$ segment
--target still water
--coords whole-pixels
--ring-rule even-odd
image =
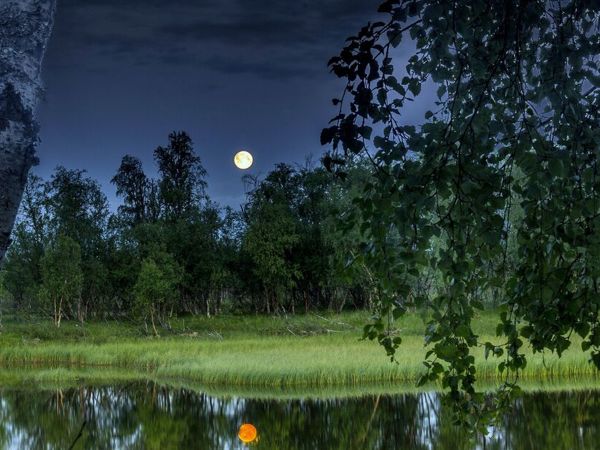
[[[28,387],[0,389],[0,448],[7,449],[234,449],[248,448],[265,449],[449,449],[533,449],[571,450],[600,448],[600,391],[587,390],[568,392],[529,393],[524,396],[485,441],[470,442],[463,432],[452,426],[449,414],[435,393],[372,396],[344,399],[267,400],[232,397],[214,397],[198,391],[161,386],[154,383],[135,382],[110,386],[90,386],[45,390]],[[257,428],[260,440],[248,447],[239,440],[238,430],[243,423],[251,423]]]

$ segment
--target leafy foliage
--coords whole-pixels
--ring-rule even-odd
[[[598,164],[600,145],[600,74],[596,60],[600,46],[600,9],[595,1],[486,1],[458,2],[442,0],[386,0],[378,10],[388,19],[364,26],[329,63],[332,71],[347,82],[343,97],[333,101],[341,110],[321,136],[322,143],[334,145],[324,162],[329,169],[343,176],[345,162],[359,156],[371,160],[375,172],[356,201],[355,223],[360,223],[364,245],[361,257],[373,269],[378,286],[380,314],[365,330],[365,336],[378,340],[392,357],[401,340],[389,333],[388,318],[401,316],[410,306],[427,306],[433,313],[427,328],[424,382],[440,379],[459,405],[459,420],[473,424],[481,413],[481,396],[476,393],[472,349],[484,344],[487,354],[502,358],[498,369],[508,374],[499,398],[501,402],[517,391],[514,383],[526,360],[521,350],[526,340],[536,351],[548,350],[560,354],[569,346],[572,333],[581,335],[595,365],[600,367],[600,334],[598,293],[600,217]],[[470,325],[484,295],[499,297],[503,307],[497,331],[502,343],[479,342]],[[420,125],[407,125],[403,119],[404,110],[419,97],[422,89],[435,89],[437,100]],[[400,73],[394,65],[395,47],[408,40],[416,49]],[[440,284],[426,295],[416,291],[410,277],[422,277],[433,271]],[[394,252],[389,248],[390,235],[395,237]]]
[[[147,176],[139,159],[125,155],[112,181],[122,202],[114,214],[109,213],[106,199],[97,182],[81,171],[59,167],[48,182],[32,176],[25,193],[19,221],[3,273],[2,282],[10,294],[9,305],[19,314],[48,314],[46,300],[39,295],[42,283],[41,258],[63,235],[76,242],[81,251],[82,293],[75,308],[63,308],[62,316],[67,319],[126,318],[154,320],[156,328],[169,326],[171,316],[197,314],[212,316],[225,312],[249,312],[283,314],[320,309],[340,310],[371,306],[370,284],[365,283],[360,270],[352,276],[340,276],[339,269],[344,265],[346,252],[353,249],[356,231],[338,229],[337,215],[351,208],[349,192],[356,192],[366,176],[369,167],[357,167],[347,182],[337,181],[322,168],[278,165],[263,180],[255,179],[241,211],[221,207],[206,195],[205,172],[187,134],[181,131],[170,134],[168,147],[157,147],[154,156],[159,175],[155,180]],[[169,295],[141,295],[136,288],[147,284],[141,270],[150,271],[150,260],[169,282]]]
[[[170,255],[166,254],[156,254],[154,258],[148,258],[143,261],[141,267],[134,289],[135,295],[135,304],[137,313],[142,319],[146,320],[150,318],[154,333],[158,335],[155,321],[165,322],[169,311],[173,311],[174,307],[173,301],[177,298],[176,289],[180,279],[180,269]],[[156,260],[160,261],[158,264]]]
[[[194,152],[191,138],[184,132],[174,132],[169,135],[169,145],[165,147],[160,146],[155,150],[154,154],[161,177],[158,185],[161,199],[161,203],[165,216],[171,219],[178,219],[192,211],[197,203],[203,198],[206,185],[204,179],[206,172],[202,165],[199,157]]]
[[[116,194],[123,198],[123,205],[119,206],[119,211],[122,217],[132,225],[142,223],[148,219],[151,199],[151,185],[143,170],[141,161],[137,158],[130,155],[125,155],[116,174],[111,181],[117,188]]]
[[[343,240],[337,217],[341,211],[350,207],[347,197],[353,186],[351,182],[334,182],[331,176],[322,169],[303,168],[295,169],[285,164],[280,164],[250,191],[244,210],[245,229],[241,239],[241,256],[248,259],[248,268],[251,274],[241,274],[248,280],[243,285],[244,290],[257,298],[264,299],[264,311],[295,311],[296,306],[302,305],[306,313],[312,307],[342,310],[349,296],[356,307],[365,306],[366,289],[361,285],[361,278],[345,278],[341,270],[346,252],[354,243],[350,240]]]
[[[71,311],[72,316],[75,310],[77,315],[81,319],[81,298],[83,279],[83,275],[81,267],[81,252],[78,244],[72,238],[60,235],[55,244],[47,248],[41,262],[42,272],[42,283],[41,287],[42,297],[48,301],[53,310],[54,324],[59,328],[65,310]]]

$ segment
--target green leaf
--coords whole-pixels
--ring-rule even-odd
[[[419,81],[417,80],[411,80],[411,81],[408,86],[408,87],[411,92],[415,97],[418,96],[421,91],[421,85]]]
[[[446,91],[446,86],[443,84],[439,86],[437,90],[437,97],[440,99],[445,95]]]
[[[402,39],[402,33],[398,30],[392,30],[387,33],[388,40],[392,46],[392,47],[396,47],[401,43]]]
[[[553,158],[555,159],[551,159],[548,163],[548,167],[549,171],[552,175],[556,177],[560,177],[564,176],[565,173],[564,168],[562,161],[557,158]]]

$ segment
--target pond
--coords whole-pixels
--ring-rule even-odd
[[[436,393],[377,395],[339,399],[288,399],[284,400],[215,396],[189,389],[164,386],[151,382],[132,382],[110,385],[44,389],[24,386],[0,389],[0,449],[74,449],[234,449],[249,448],[238,438],[238,430],[243,423],[253,424],[259,432],[258,440],[250,448],[265,449],[489,449],[548,449],[557,450],[596,449],[600,440],[600,391],[591,390],[527,393],[519,400],[497,428],[491,429],[485,441],[470,442],[465,434],[451,424],[449,412]]]

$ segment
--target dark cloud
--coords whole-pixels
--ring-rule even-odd
[[[323,72],[323,67],[316,67],[305,64],[297,60],[288,61],[282,60],[277,61],[267,60],[258,60],[254,59],[233,61],[227,58],[214,57],[206,61],[206,64],[211,70],[225,74],[230,74],[234,73],[240,75],[257,75],[266,80],[276,80],[283,81],[294,78],[310,76],[318,72]]]
[[[158,0],[64,0],[60,3],[54,42],[62,50],[53,59],[53,64],[59,65],[75,60],[88,68],[98,68],[115,60],[122,64],[141,65],[166,64],[194,66],[221,72],[237,64],[242,73],[261,75],[264,68],[266,76],[293,77],[309,71],[300,67],[326,60],[341,44],[351,28],[348,22],[361,23],[373,15],[379,0],[301,0],[297,1],[265,0],[162,1]]]

